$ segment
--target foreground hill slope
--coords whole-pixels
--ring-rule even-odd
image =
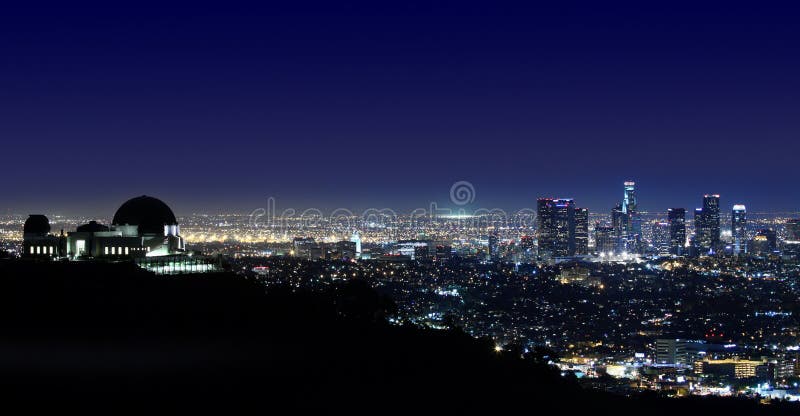
[[[7,260],[0,261],[0,395],[31,407],[94,407],[102,410],[151,409],[159,402],[180,410],[219,408],[227,410],[253,408],[274,409],[278,406],[359,412],[398,410],[526,410],[561,409],[571,411],[666,414],[683,411],[723,413],[743,413],[787,410],[774,405],[764,406],[751,401],[710,399],[666,400],[647,397],[625,398],[581,389],[533,356],[522,358],[514,352],[497,353],[489,340],[475,339],[459,331],[440,331],[387,325],[385,318],[395,305],[359,281],[344,282],[319,293],[295,292],[287,288],[264,289],[263,285],[228,274],[164,277],[154,276],[128,264],[75,263],[41,263]]]

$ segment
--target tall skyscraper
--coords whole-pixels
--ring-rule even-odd
[[[720,215],[720,195],[716,194],[712,195],[705,195],[703,202],[703,211],[708,221],[708,232],[712,248],[717,249],[719,248],[721,240]]]
[[[669,255],[671,252],[671,245],[670,224],[667,222],[659,222],[652,225],[652,250],[657,254],[663,256]]]
[[[551,260],[557,257],[567,257],[575,254],[575,210],[574,201],[570,199],[539,198],[537,202],[537,221],[539,237],[538,242],[539,256],[544,259]]]
[[[636,212],[637,208],[637,201],[635,191],[635,182],[631,181],[625,181],[624,184],[624,193],[622,207],[623,212],[629,215]]]
[[[361,239],[359,231],[355,230],[353,233],[350,240],[351,242],[355,243],[355,257],[360,259],[361,255]]]
[[[716,194],[706,194],[703,199],[703,209],[695,209],[695,241],[700,254],[710,254],[716,252],[720,246],[720,221],[719,200],[720,196]]]
[[[616,244],[616,239],[614,227],[608,226],[602,226],[596,223],[595,228],[595,252],[605,254],[614,252]]]
[[[777,248],[777,237],[775,231],[771,229],[760,229],[753,238],[751,244],[751,252],[757,255],[766,256],[774,253]]]
[[[627,250],[628,242],[627,235],[628,237],[629,216],[624,211],[624,204],[619,203],[617,206],[612,209],[612,225],[614,232],[614,252],[621,253]]]
[[[670,251],[671,254],[680,255],[685,254],[686,232],[685,215],[687,211],[683,208],[672,208],[667,210],[667,214],[669,227]]]
[[[584,255],[588,254],[589,236],[589,215],[587,208],[575,208],[575,255]]]
[[[700,239],[701,230],[702,230],[704,222],[703,217],[703,212],[702,208],[695,208],[694,212],[693,223],[694,232],[690,240],[692,251],[692,255],[697,255],[703,250],[701,246]]]
[[[617,236],[616,252],[641,252],[641,219],[638,210],[638,202],[635,190],[635,182],[631,181],[626,181],[622,184],[624,189],[622,202],[615,207],[612,211],[612,225],[615,229]]]
[[[740,254],[747,253],[747,232],[746,228],[747,222],[745,205],[741,204],[735,204],[732,210],[731,223],[731,227],[733,242],[733,250],[734,254]]]
[[[635,191],[635,181],[626,181],[624,184],[624,191],[623,206],[628,216],[628,251],[640,253],[642,252],[642,244],[641,240],[642,232],[642,223],[641,216],[638,210],[638,200]]]

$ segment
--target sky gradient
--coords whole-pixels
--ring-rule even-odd
[[[702,193],[721,193],[723,210],[742,202],[752,211],[797,211],[800,207],[797,179],[800,117],[800,9],[736,4],[585,5],[560,8],[461,2],[370,4],[223,5],[195,3],[178,7],[53,6],[25,9],[6,6],[0,18],[0,131],[5,179],[0,201],[2,212],[106,213],[134,195],[149,194],[167,201],[180,216],[193,212],[247,211],[264,206],[266,197],[277,197],[279,208],[389,207],[400,210],[448,204],[450,184],[464,179],[476,187],[475,207],[514,209],[533,207],[538,196],[572,197],[592,211],[607,211],[621,198],[624,179],[637,180],[642,210],[700,206]]]

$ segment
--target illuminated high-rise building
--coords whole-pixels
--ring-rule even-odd
[[[719,200],[720,196],[716,194],[706,194],[703,199],[703,208],[695,210],[695,241],[700,254],[713,254],[720,248],[720,219]]]
[[[589,213],[587,208],[575,208],[575,255],[584,255],[588,254],[589,236]]]
[[[641,218],[638,212],[638,202],[635,190],[635,182],[626,180],[623,184],[624,189],[622,202],[615,207],[612,211],[612,224],[617,235],[616,252],[641,252]]]
[[[350,240],[351,242],[355,243],[355,257],[360,259],[361,255],[361,239],[359,231],[355,230],[353,233]]]
[[[635,182],[631,181],[625,181],[624,184],[624,193],[622,207],[623,212],[627,214],[631,214],[637,212],[637,201],[635,191]]]
[[[537,202],[538,247],[539,256],[547,260],[552,260],[558,257],[567,257],[575,254],[575,210],[574,201],[570,199],[539,198]]]
[[[624,184],[624,190],[623,207],[628,217],[628,251],[637,252],[641,252],[642,250],[641,244],[642,228],[642,223],[641,216],[638,210],[638,200],[635,191],[635,181],[626,181]]]
[[[652,225],[652,250],[657,254],[663,256],[669,255],[671,252],[671,245],[670,224],[667,222],[659,222]]]
[[[755,254],[764,256],[772,254],[777,250],[777,237],[775,231],[771,229],[761,229],[756,233],[751,242],[751,252]]]
[[[615,243],[614,244],[614,252],[621,253],[627,251],[629,216],[624,211],[624,204],[619,203],[612,210],[612,227],[613,227]]]
[[[734,254],[740,254],[747,253],[747,228],[746,230],[747,222],[746,207],[742,204],[735,204],[732,209],[731,224],[731,229],[733,241],[733,250]]]
[[[687,211],[683,208],[672,208],[667,210],[667,214],[669,227],[670,251],[670,254],[681,255],[685,254],[686,232],[685,215]]]
[[[704,221],[703,216],[703,212],[702,208],[695,208],[694,212],[693,223],[693,227],[694,231],[692,236],[690,240],[692,249],[693,251],[693,255],[698,255],[702,250],[700,242],[700,238],[701,230],[703,227]]]
[[[596,223],[595,228],[595,251],[599,254],[608,254],[614,252],[616,244],[616,239],[614,227],[608,226],[602,226]]]

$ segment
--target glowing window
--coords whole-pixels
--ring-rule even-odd
[[[34,246],[30,246],[30,254],[34,254],[35,252],[35,248]]]
[[[107,255],[109,254],[109,247],[107,246],[105,247],[104,248],[104,254]]]
[[[128,255],[129,253],[129,248],[127,247],[125,247],[125,254]]]

